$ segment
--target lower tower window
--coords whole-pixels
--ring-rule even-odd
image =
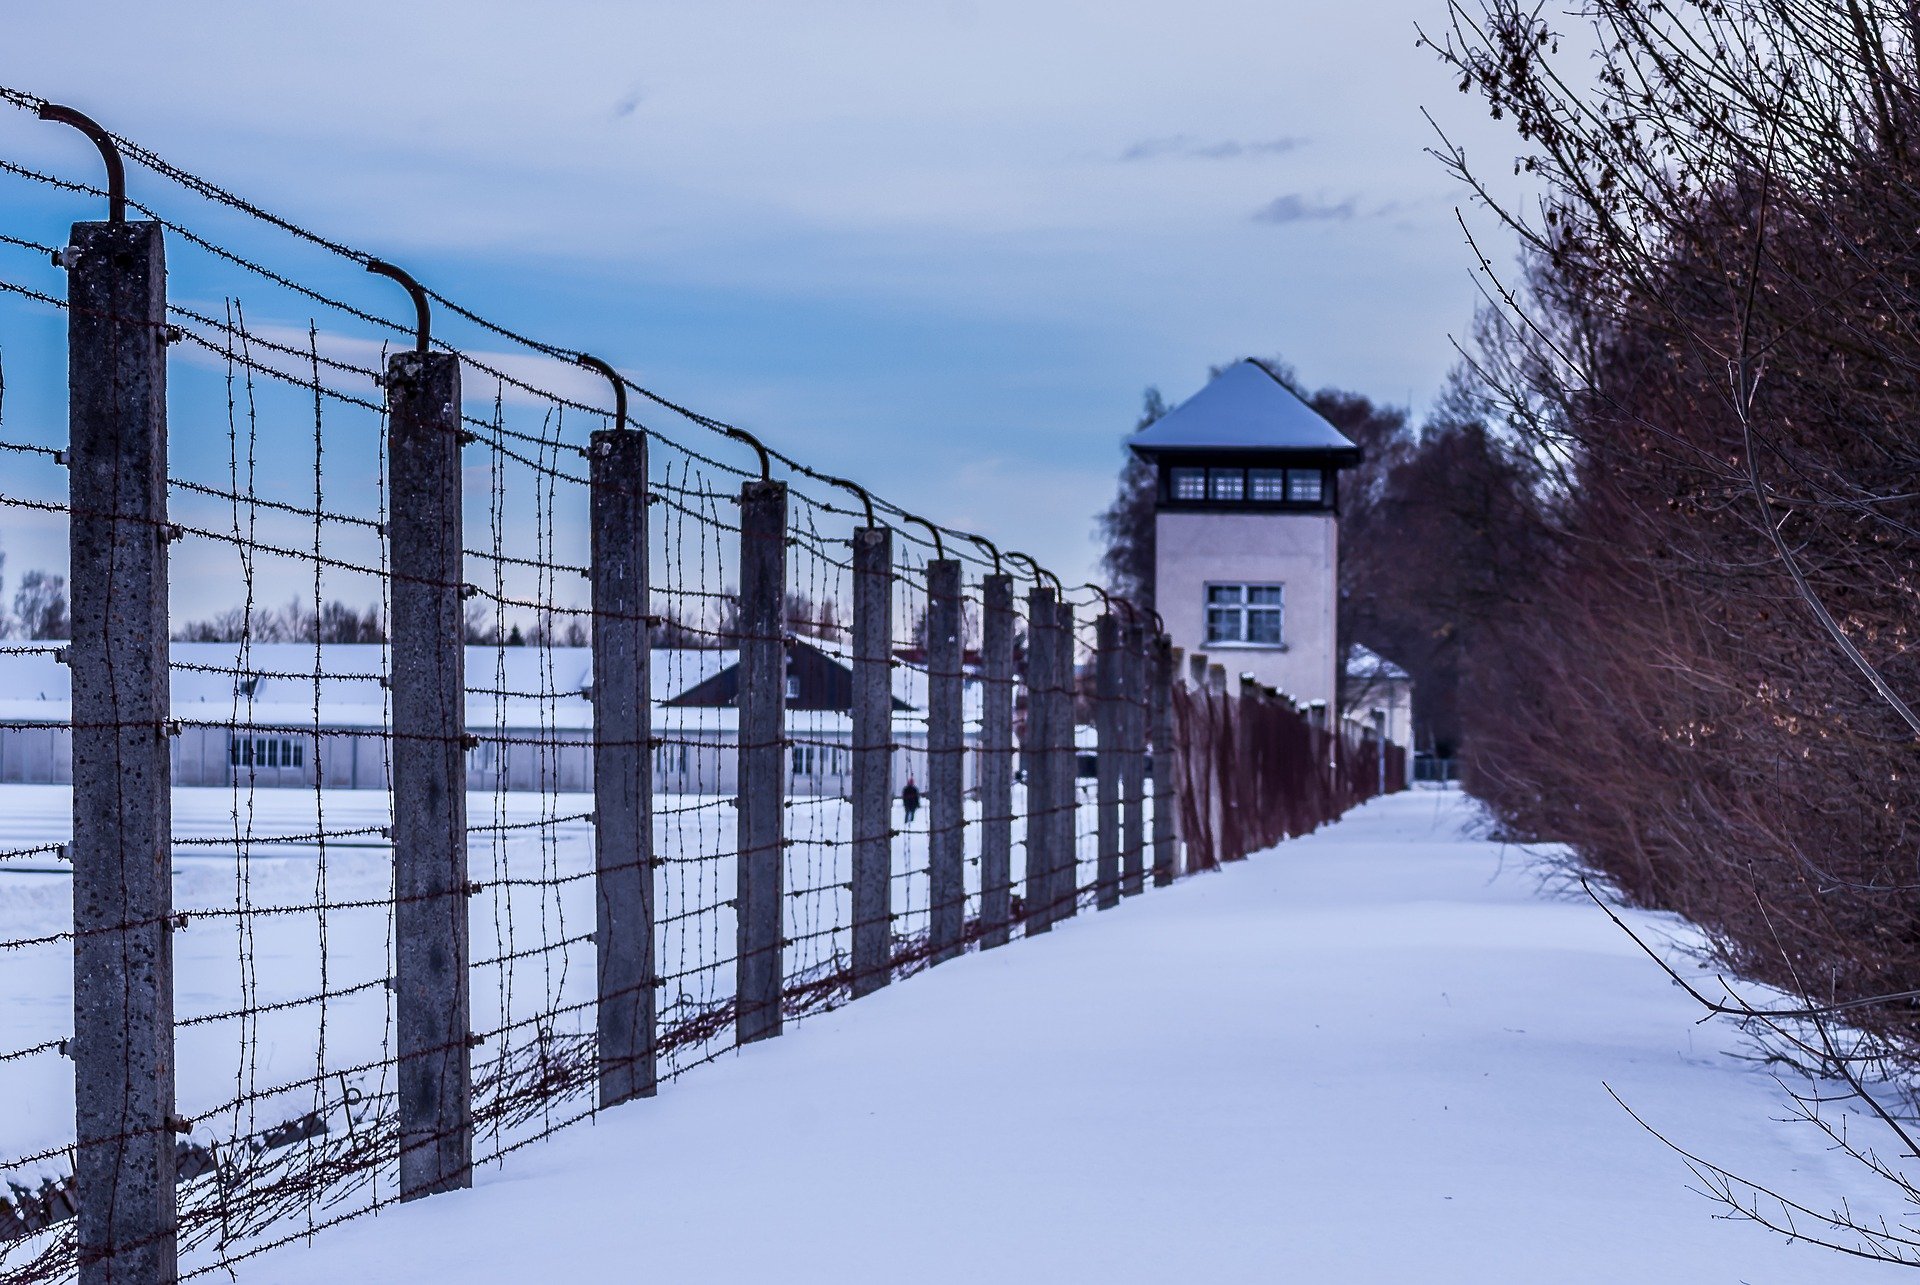
[[[1205,634],[1208,645],[1283,646],[1284,586],[1277,584],[1235,583],[1229,584],[1213,583],[1205,587]]]

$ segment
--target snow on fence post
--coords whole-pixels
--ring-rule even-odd
[[[69,270],[70,520],[74,983],[74,1060],[77,1150],[79,1279],[85,1285],[176,1280],[176,1246],[169,703],[165,262],[162,230],[158,222],[76,222],[63,258]]]
[[[783,482],[749,479],[741,489],[737,779],[738,783],[736,1033],[740,1045],[781,1034],[784,967],[784,761],[785,641],[784,602],[786,566],[787,488]]]
[[[868,526],[854,531],[852,563],[853,589],[852,912],[851,992],[858,998],[887,984],[890,979],[892,932],[891,890],[892,792],[892,531],[884,526]]]
[[[1063,599],[1056,604],[1056,646],[1052,692],[1054,711],[1050,725],[1055,764],[1052,782],[1054,792],[1053,825],[1055,832],[1055,880],[1051,903],[1055,919],[1076,916],[1078,891],[1077,778],[1075,648],[1076,641],[1073,603]]]
[[[647,454],[645,436],[622,426],[593,433],[590,449],[593,765],[596,906],[597,1016],[599,1100],[602,1107],[654,1094],[656,1087],[656,1039],[650,658],[649,619]]]
[[[1095,621],[1096,833],[1097,841],[1096,906],[1103,910],[1118,906],[1120,898],[1121,843],[1119,814],[1124,706],[1123,661],[1119,620],[1108,610]]]
[[[1153,869],[1155,886],[1169,886],[1175,881],[1178,863],[1175,829],[1176,804],[1174,800],[1172,682],[1178,666],[1178,652],[1164,635],[1150,639],[1146,675],[1151,764]]]
[[[928,761],[930,949],[936,965],[962,953],[965,918],[963,671],[963,623],[962,564],[957,559],[940,559],[927,563],[928,605]]]
[[[395,997],[400,1142],[399,1181],[403,1201],[471,1185],[472,1152],[466,772],[460,391],[459,360],[451,354],[416,351],[392,354],[385,375],[389,402],[391,629],[393,832],[395,871]]]
[[[976,782],[981,805],[981,916],[983,949],[1005,944],[1009,940],[1013,746],[1012,739],[1014,622],[1013,579],[1007,574],[994,574],[983,579],[982,662],[982,737],[975,755]]]
[[[1120,841],[1123,863],[1122,892],[1126,897],[1143,892],[1146,861],[1144,825],[1144,799],[1147,764],[1147,661],[1145,628],[1137,610],[1130,606],[1121,630],[1121,830]]]
[[[1056,762],[1052,749],[1054,705],[1051,689],[1056,682],[1057,616],[1054,592],[1038,585],[1028,595],[1029,638],[1026,671],[1028,706],[1025,741],[1026,795],[1024,893],[1025,935],[1049,931],[1052,925],[1057,831],[1050,821],[1056,798],[1052,784]]]

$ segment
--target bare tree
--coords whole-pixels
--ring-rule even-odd
[[[26,638],[40,640],[69,638],[71,631],[64,577],[37,570],[23,574],[13,602],[13,614]]]
[[[340,602],[326,601],[317,612],[303,599],[295,596],[283,608],[232,608],[209,617],[185,622],[172,631],[175,641],[206,642],[237,642],[244,639],[259,642],[384,643],[387,639],[378,604],[371,605],[362,612]]]
[[[1150,609],[1154,604],[1155,544],[1154,533],[1154,511],[1156,495],[1156,470],[1129,449],[1123,449],[1125,457],[1115,499],[1097,518],[1097,533],[1106,545],[1102,558],[1102,570],[1112,591]],[[1170,409],[1158,389],[1150,386],[1144,393],[1142,411],[1131,432],[1136,434],[1156,422]]]
[[[1473,658],[1470,782],[1512,833],[1561,839],[1632,901],[1677,910],[1701,924],[1726,970],[1775,985],[1794,998],[1779,1007],[1696,996],[1765,1038],[1770,1055],[1838,1083],[1794,1098],[1882,1188],[1920,1206],[1920,1191],[1828,1117],[1846,1103],[1880,1125],[1903,1156],[1916,1150],[1904,1127],[1920,1051],[1920,899],[1906,791],[1919,732],[1920,655],[1911,624],[1920,505],[1911,481],[1920,462],[1920,108],[1920,10],[1883,0],[1590,0],[1559,30],[1531,3],[1452,3],[1448,29],[1429,43],[1523,140],[1518,168],[1540,186],[1537,205],[1502,204],[1458,148],[1440,153],[1525,247],[1523,270],[1509,276],[1481,255],[1490,305],[1475,344],[1476,375],[1539,465],[1540,563],[1529,609],[1500,619]],[[1851,1253],[1920,1266],[1920,1242],[1899,1227],[1857,1216],[1850,1194],[1814,1201],[1698,1161],[1708,1188],[1737,1213]],[[1871,1090],[1873,1068],[1894,1068],[1901,1078]]]

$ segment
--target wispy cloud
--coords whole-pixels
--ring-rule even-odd
[[[1336,203],[1317,197],[1304,196],[1300,194],[1285,194],[1257,209],[1253,215],[1255,221],[1282,224],[1313,221],[1345,222],[1358,215],[1357,200],[1351,197]]]
[[[1130,162],[1173,158],[1215,160],[1280,155],[1305,145],[1306,139],[1286,136],[1265,140],[1251,141],[1230,140],[1206,141],[1190,135],[1181,134],[1147,139],[1134,143],[1122,152],[1119,159]]]

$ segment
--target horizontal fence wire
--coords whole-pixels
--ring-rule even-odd
[[[420,516],[399,500],[399,411],[416,345],[393,283],[365,274],[371,256],[300,227],[119,137],[119,151],[157,185],[129,207],[165,230],[170,277],[192,290],[164,312],[170,430],[161,529],[172,573],[168,740],[177,1240],[182,1277],[209,1275],[402,1198],[403,932],[442,893],[406,890],[400,777],[433,752],[459,766],[463,1035],[471,1107],[429,1144],[457,1144],[484,1167],[604,1108],[604,1009],[649,993],[651,1074],[667,1083],[737,1048],[743,1010],[742,770],[748,496],[769,477],[784,486],[780,637],[778,1007],[789,1021],[835,1008],[855,996],[855,759],[861,748],[884,748],[887,848],[884,973],[905,978],[988,937],[984,833],[994,824],[1011,832],[1012,925],[1032,931],[1100,902],[1118,871],[1155,869],[1154,809],[1175,808],[1187,870],[1210,868],[1330,819],[1374,791],[1376,744],[1319,727],[1279,697],[1174,684],[1170,744],[1149,744],[1162,639],[1145,614],[1090,591],[1070,600],[1072,624],[1033,618],[1025,591],[1013,594],[1012,740],[987,747],[986,577],[1003,569],[990,543],[921,519],[655,391],[607,374],[579,353],[532,338],[428,289],[435,322],[427,351],[457,366],[461,392],[423,448],[444,452],[461,490],[443,572],[396,569],[396,549]],[[0,1097],[35,1108],[10,1114],[0,1142],[0,1285],[72,1279],[83,1193],[75,1180],[73,814],[96,804],[73,784],[72,620],[63,569],[72,523],[134,520],[70,483],[64,361],[19,362],[0,416],[0,520],[16,588],[0,645],[0,778],[11,800],[0,842],[0,951],[10,982],[0,1001]],[[645,739],[636,749],[651,791],[642,850],[604,852],[595,773],[615,750],[594,668],[594,638],[635,621],[597,602],[594,443],[627,430],[644,441],[644,537]],[[69,308],[61,226],[101,191],[3,158],[0,174],[44,220],[0,233],[0,321],[57,357]],[[873,525],[891,533],[884,747],[857,743],[854,532]],[[461,670],[452,732],[399,721],[401,603],[425,594],[453,605],[439,653]],[[648,972],[622,990],[601,978],[605,889],[638,869],[648,890]],[[1103,614],[1136,625],[1136,656],[1119,689],[1102,688]],[[987,817],[982,772],[1007,772],[1007,812]],[[1053,630],[1059,665],[1042,675],[1029,663],[1037,630]],[[958,689],[958,744],[944,749],[937,700]],[[1172,796],[1154,799],[1148,756],[1161,755]],[[242,253],[222,243],[242,234],[281,248]],[[33,112],[42,100],[0,87],[0,102]],[[948,610],[958,637],[931,636]],[[957,571],[958,603],[937,585]]]

